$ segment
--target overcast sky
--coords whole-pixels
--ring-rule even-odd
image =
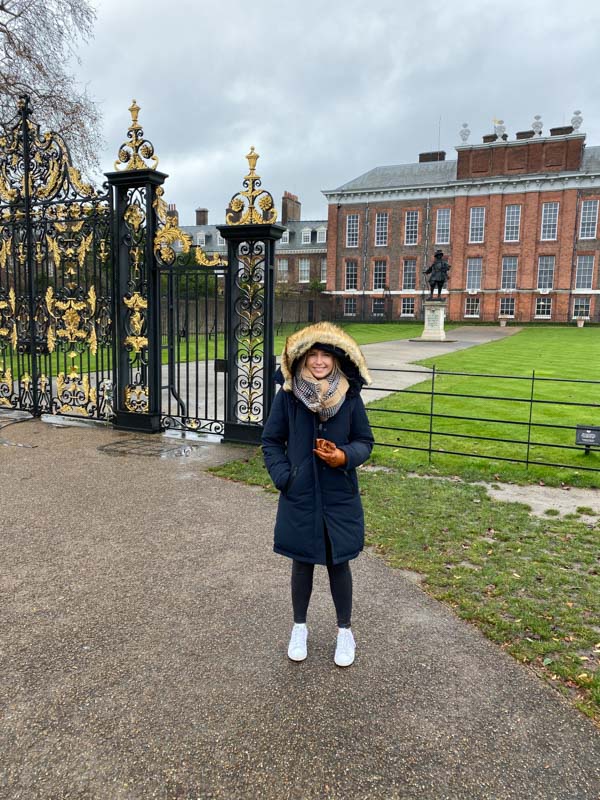
[[[334,188],[376,166],[418,161],[418,152],[441,148],[453,159],[462,122],[469,123],[472,143],[493,130],[493,119],[504,119],[510,140],[516,131],[529,129],[535,113],[541,115],[545,129],[569,123],[575,109],[582,111],[588,144],[600,144],[599,63],[600,3],[557,0],[409,0],[304,0],[300,3],[283,0],[173,0],[162,5],[135,0],[96,0],[98,15],[94,40],[80,49],[82,64],[74,70],[103,111],[106,146],[100,162],[110,171],[130,121],[128,107],[134,97],[141,107],[140,121],[159,158],[159,169],[169,174],[165,199],[178,205],[181,224],[193,224],[196,206],[210,208],[209,222],[222,223],[229,199],[240,187],[248,166],[244,156],[252,144],[260,154],[257,170],[280,209],[281,192],[288,190],[300,196],[303,219],[326,219],[328,206],[320,190]]]

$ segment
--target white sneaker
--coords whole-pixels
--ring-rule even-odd
[[[306,624],[294,624],[291,635],[288,650],[288,656],[291,660],[299,662],[305,660],[307,656],[307,640],[308,632]]]
[[[350,666],[354,662],[355,656],[355,641],[352,632],[350,628],[339,628],[338,632],[336,649],[334,657],[334,661],[337,666],[344,667]]]

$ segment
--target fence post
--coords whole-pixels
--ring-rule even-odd
[[[529,416],[527,434],[527,442],[526,465],[527,471],[529,467],[530,442],[531,436],[531,432],[532,416],[534,396],[535,376],[535,370],[536,369],[532,370],[531,387],[530,399],[529,412]]]
[[[163,183],[167,175],[156,170],[158,160],[138,121],[139,107],[134,100],[130,109],[132,120],[128,133],[128,140],[121,145],[114,172],[105,173],[113,194],[113,235],[115,350],[115,388],[114,395],[115,425],[118,429],[152,432],[158,432],[161,426],[162,382],[159,285],[160,278],[155,256],[155,238],[161,213]],[[148,166],[143,159],[152,159],[152,165]]]
[[[432,445],[433,423],[434,395],[435,391],[435,386],[436,366],[434,363],[432,370],[431,392],[430,407],[429,441],[428,453],[429,463],[431,465],[432,455]]]
[[[37,336],[34,263],[33,254],[32,216],[31,201],[32,182],[30,177],[31,155],[30,150],[29,119],[31,112],[28,95],[22,95],[19,99],[19,111],[21,119],[21,127],[23,171],[23,207],[25,223],[25,244],[26,254],[27,288],[29,295],[29,345],[32,397],[32,412],[35,417],[40,415],[38,395],[38,343]]]
[[[275,245],[286,229],[275,224],[277,215],[272,196],[261,187],[260,177],[255,170],[259,156],[252,146],[247,156],[250,169],[243,182],[244,188],[233,196],[226,212],[226,225],[217,227],[227,244],[228,266],[226,275],[227,307],[226,313],[227,383],[224,436],[224,441],[259,443],[264,423],[269,413],[274,393],[274,282]]]

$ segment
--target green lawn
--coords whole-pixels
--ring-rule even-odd
[[[361,323],[342,323],[338,325],[348,332],[360,345],[399,339],[406,339],[421,335],[423,328],[422,323],[381,323],[377,324]],[[181,341],[179,347],[179,355],[180,361],[195,361],[197,357],[201,360],[224,357],[224,336],[221,332],[217,337],[212,337],[208,340],[203,336],[194,337],[192,334],[189,342]],[[306,326],[289,323],[281,327],[278,334],[274,338],[274,351],[278,359],[283,350],[287,336]],[[163,350],[163,363],[166,363],[167,355]]]
[[[483,487],[447,480],[412,477],[402,470],[374,472],[360,469],[359,477],[367,530],[367,543],[393,567],[412,570],[423,575],[423,587],[434,597],[450,605],[458,615],[478,626],[484,634],[546,679],[586,713],[600,722],[600,563],[598,555],[598,528],[579,520],[584,508],[564,519],[549,515],[542,519],[529,516],[527,505],[490,500]],[[251,458],[213,469],[218,475],[273,490],[259,452]]]
[[[535,423],[570,426],[578,424],[600,425],[600,334],[593,328],[528,328],[503,340],[420,362],[443,372],[468,372],[487,377],[436,374],[433,410],[439,417],[434,417],[431,436],[432,455],[430,463],[428,453],[403,448],[411,447],[428,449],[430,440],[429,419],[432,380],[428,380],[370,404],[369,416],[377,441],[385,446],[376,448],[375,458],[378,463],[396,465],[419,471],[459,474],[469,479],[480,478],[523,481],[541,480],[555,484],[600,485],[600,473],[588,472],[586,468],[600,468],[600,452],[594,451],[586,457],[582,448],[572,450],[559,447],[575,445],[575,431],[549,427],[536,427]],[[599,383],[564,383],[546,378],[585,379]],[[557,404],[558,400],[591,404],[588,408]],[[566,464],[564,469],[536,465],[536,461]],[[532,391],[534,400],[547,402],[532,404],[530,442],[527,446]],[[501,459],[529,459],[529,468]],[[451,455],[448,451],[467,453],[470,457]],[[460,439],[456,434],[487,438]],[[527,379],[496,377],[503,375],[522,376]],[[480,399],[470,397],[446,395],[481,395]],[[535,382],[530,378],[535,368]],[[501,443],[498,438],[512,440]]]
[[[411,338],[422,335],[422,323],[395,322],[374,324],[366,323],[339,323],[360,345],[378,342]],[[225,358],[225,335],[221,332],[209,337],[190,334],[189,339],[179,341],[178,361],[182,363]],[[109,375],[112,358],[111,348],[100,346],[95,356],[87,351],[79,358],[75,359],[75,366],[78,372],[93,374],[97,371]],[[54,377],[60,372],[69,372],[71,361],[66,358],[66,351],[57,351],[52,354],[44,356],[41,363],[41,373]],[[281,354],[287,336],[304,326],[290,323],[281,327],[278,335],[274,337],[274,350],[278,359]],[[0,372],[5,366],[11,368],[10,356],[0,357]],[[168,350],[162,349],[162,364],[168,364]],[[25,355],[24,360],[25,370],[31,373],[29,357]],[[12,367],[14,377],[18,373],[16,355]],[[453,323],[448,328],[457,327]]]
[[[343,329],[356,340],[359,345],[419,337],[423,331],[423,322],[362,323],[335,322],[337,326]],[[287,336],[306,325],[286,325],[275,338],[275,351],[277,355],[281,354]],[[447,323],[446,331],[458,327],[458,323]]]

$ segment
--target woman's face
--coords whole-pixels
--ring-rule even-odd
[[[306,358],[306,366],[316,380],[320,380],[326,377],[332,372],[334,365],[334,358],[331,354],[318,349],[310,349]]]

